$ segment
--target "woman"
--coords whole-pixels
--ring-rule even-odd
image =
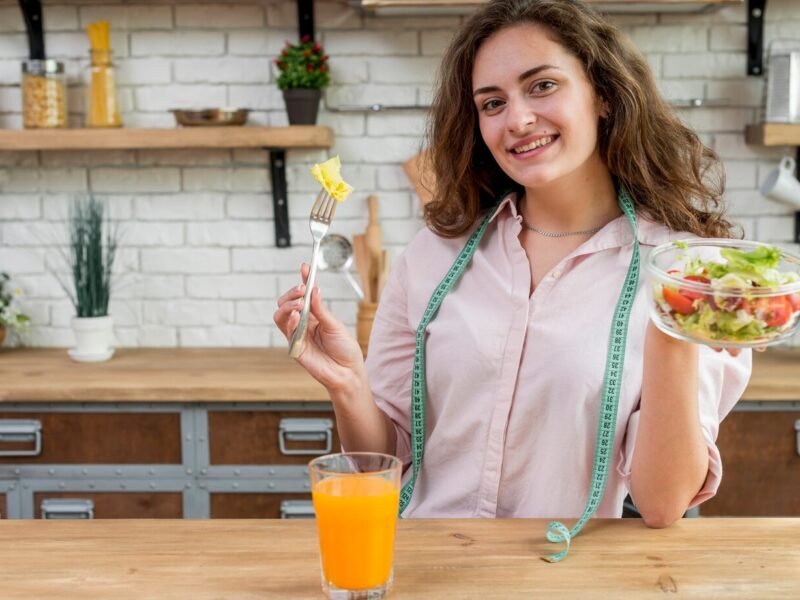
[[[412,381],[418,381],[425,404],[424,459],[404,515],[431,517],[580,517],[592,489],[597,517],[620,517],[625,494],[630,493],[647,526],[663,528],[715,493],[723,470],[715,443],[719,423],[742,394],[750,373],[750,351],[723,353],[668,337],[649,322],[646,277],[633,278],[638,252],[681,236],[731,237],[731,226],[721,215],[722,176],[718,158],[681,124],[661,97],[645,59],[618,30],[576,0],[494,0],[465,22],[444,56],[428,132],[437,187],[434,200],[426,209],[427,228],[418,234],[395,265],[374,322],[366,366],[353,339],[323,305],[318,289],[312,296],[313,329],[299,362],[330,391],[342,442],[346,449],[394,453],[408,463],[412,454]],[[606,426],[613,442],[604,461],[610,462],[607,483],[592,479],[598,423],[617,378],[616,416]],[[289,338],[297,324],[303,290],[301,285],[281,296],[274,321]],[[412,377],[418,325],[434,311],[434,317],[424,323],[422,368]],[[484,228],[460,276],[453,276],[451,265]],[[626,335],[609,340],[612,323],[619,334],[625,316],[620,304],[630,304]],[[625,359],[621,378],[613,374],[617,359]],[[431,296],[440,296],[440,306],[430,305]]]

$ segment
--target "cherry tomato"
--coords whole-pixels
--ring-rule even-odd
[[[792,311],[795,312],[800,311],[800,293],[793,293],[795,294],[790,294],[786,296],[788,301],[791,306]]]
[[[768,327],[778,327],[787,323],[790,319],[793,312],[791,303],[787,296],[776,296],[778,297],[759,298],[752,301],[752,311],[762,318]]]
[[[681,288],[679,292],[682,296],[686,297],[692,300],[695,300],[707,297],[707,294],[706,294],[685,288]],[[683,277],[683,279],[691,281],[699,282],[708,284],[711,281],[708,278],[700,276],[691,275]]]
[[[667,287],[663,287],[662,290],[663,296],[668,305],[677,312],[681,314],[688,315],[695,312],[692,299],[687,297],[682,294]]]

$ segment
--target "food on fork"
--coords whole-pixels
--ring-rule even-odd
[[[345,200],[349,194],[353,191],[353,188],[343,180],[340,171],[341,166],[339,156],[337,155],[320,164],[316,164],[312,167],[311,172],[313,176],[331,196],[340,202]]]

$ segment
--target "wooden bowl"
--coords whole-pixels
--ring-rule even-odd
[[[239,126],[245,124],[249,113],[249,109],[240,109],[214,108],[212,109],[172,109],[171,111],[174,115],[178,124],[184,126],[190,127],[201,126]]]

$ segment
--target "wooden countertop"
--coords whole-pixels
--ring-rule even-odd
[[[396,544],[394,593],[389,598],[505,600],[516,598],[640,598],[675,593],[676,597],[755,599],[800,597],[800,519],[684,519],[667,529],[647,529],[639,519],[600,519],[591,521],[573,544],[569,557],[559,564],[547,564],[538,557],[557,548],[544,539],[547,520],[444,519],[440,520],[410,519],[399,522]],[[26,521],[4,520],[0,522],[0,593],[5,600],[52,599],[67,600],[124,599],[172,600],[322,599],[315,522],[306,520],[168,520]]]
[[[86,402],[109,401],[180,402],[236,401],[240,402],[265,401],[328,401],[327,391],[289,357],[285,348],[255,349],[211,348],[206,349],[119,349],[110,361],[103,363],[76,363],[69,359],[64,349],[29,349],[0,351],[0,401],[81,401]],[[773,350],[763,353],[754,353],[754,373],[742,400],[785,401],[800,401],[800,348],[788,350]]]
[[[0,353],[0,401],[135,401],[158,402],[193,401],[329,401],[326,390],[289,356],[287,349],[241,349],[219,348],[197,349],[118,349],[111,360],[101,363],[76,363],[69,358],[64,349],[31,349],[9,350]]]

